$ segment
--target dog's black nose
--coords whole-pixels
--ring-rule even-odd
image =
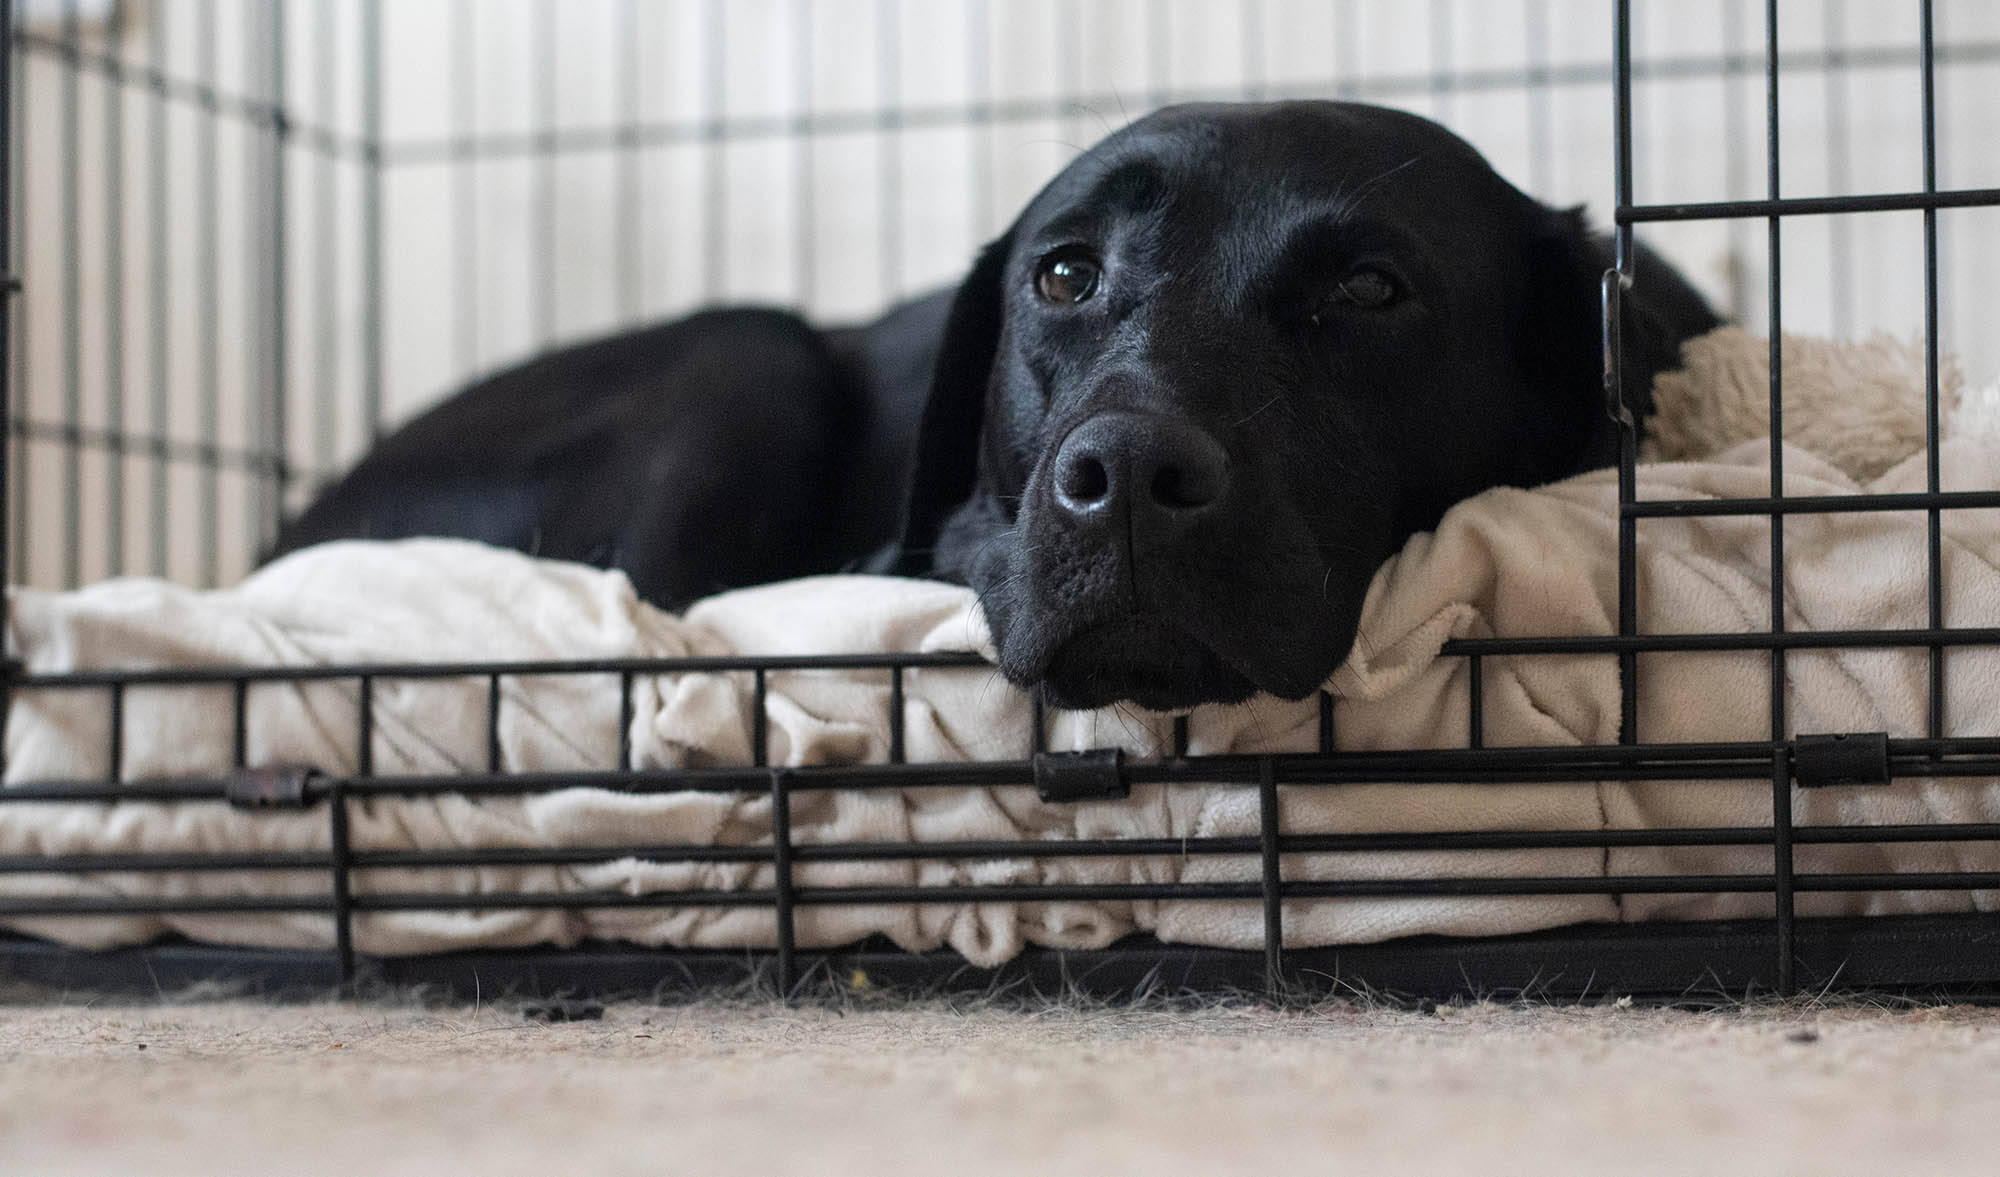
[[[1222,498],[1230,480],[1227,451],[1208,433],[1190,422],[1158,414],[1108,410],[1086,420],[1066,437],[1057,452],[1053,473],[1054,497],[1061,508],[1082,523],[1108,522],[1130,516],[1135,524],[1166,522],[1188,517]]]

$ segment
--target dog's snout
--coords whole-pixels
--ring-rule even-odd
[[[1136,523],[1144,517],[1167,521],[1197,512],[1221,499],[1230,481],[1228,453],[1211,435],[1192,423],[1159,414],[1113,411],[1094,415],[1069,433],[1058,450],[1053,471],[1054,498],[1063,510],[1084,523],[1132,516]]]

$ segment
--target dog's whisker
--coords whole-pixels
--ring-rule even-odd
[[[1239,428],[1247,423],[1283,399],[1281,394],[1272,397],[1262,405],[1234,423],[1232,428]]]
[[[1371,195],[1395,175],[1419,162],[1430,153],[1421,151],[1420,153],[1391,168],[1357,187],[1352,197],[1339,207],[1338,218],[1343,219],[1349,218],[1358,212],[1365,199]]]

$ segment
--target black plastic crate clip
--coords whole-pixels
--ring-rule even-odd
[[[1806,788],[1833,786],[1886,785],[1891,783],[1887,732],[1863,732],[1832,734],[1798,735],[1792,742],[1792,775],[1798,786]]]
[[[227,779],[225,790],[226,799],[232,807],[244,809],[303,809],[311,803],[310,784],[322,774],[311,766],[279,764],[252,768],[236,769]]]
[[[1076,752],[1037,752],[1033,758],[1034,781],[1040,798],[1045,802],[1056,803],[1122,799],[1129,796],[1130,787],[1122,772],[1123,750],[1113,748]]]

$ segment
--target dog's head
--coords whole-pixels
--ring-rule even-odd
[[[954,304],[923,429],[905,539],[906,565],[969,583],[980,593],[1006,675],[1064,708],[1127,700],[1160,709],[1242,699],[1259,690],[1296,699],[1318,688],[1350,651],[1370,577],[1411,533],[1432,527],[1450,504],[1494,485],[1535,485],[1612,459],[1615,436],[1603,407],[1598,302],[1606,256],[1576,213],[1549,209],[1512,188],[1464,141],[1419,116],[1349,103],[1166,108],[1112,135],[1060,173],[979,259]],[[1709,323],[1627,322],[1628,348],[1670,364],[1678,337]]]

